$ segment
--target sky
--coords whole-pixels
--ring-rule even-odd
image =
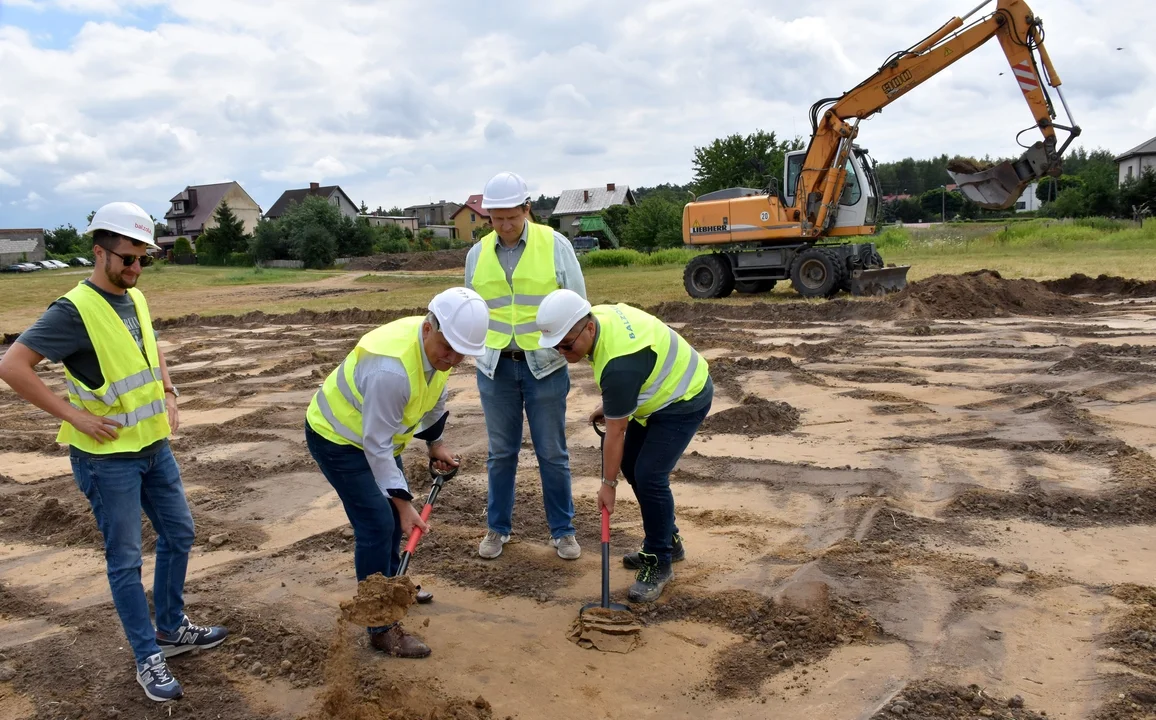
[[[838,96],[875,72],[890,53],[913,45],[956,14],[966,14],[979,0],[828,0],[820,4],[783,0],[603,0],[451,2],[446,0],[0,0],[0,227],[83,227],[88,211],[115,200],[133,200],[160,219],[185,186],[236,180],[267,211],[285,189],[339,184],[354,201],[374,208],[466,199],[498,171],[511,170],[525,177],[534,196],[613,183],[635,187],[692,180],[694,150],[718,137],[764,129],[785,138],[810,136],[808,109],[817,99]],[[1031,0],[1071,111],[1084,132],[1075,145],[1121,153],[1156,136],[1156,4],[1148,0]],[[1034,123],[998,43],[993,39],[861,124],[858,142],[879,162],[944,155],[974,157],[1019,155],[1016,134]],[[1040,136],[1032,129],[1022,137],[1029,144]]]

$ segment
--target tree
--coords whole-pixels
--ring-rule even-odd
[[[318,225],[311,225],[304,228],[301,234],[296,240],[296,246],[299,259],[303,261],[306,268],[315,269],[321,269],[331,266],[336,256],[336,238],[325,228]]]
[[[1120,187],[1120,211],[1138,220],[1143,214],[1143,209],[1147,209],[1149,214],[1156,212],[1156,170],[1148,166],[1139,177],[1131,177]]]
[[[925,217],[932,216],[939,217],[943,220],[953,217],[964,209],[965,198],[960,192],[947,192],[945,198],[943,187],[938,187],[926,191],[919,196],[919,204],[923,211]],[[941,217],[945,210],[946,217]]]
[[[766,187],[771,179],[782,177],[785,152],[802,149],[803,145],[801,138],[788,141],[777,140],[775,133],[758,130],[754,133],[746,136],[734,134],[724,138],[716,139],[707,147],[696,147],[694,153],[694,183],[697,194],[701,194],[726,188],[743,186],[761,188]]]
[[[1078,176],[1063,174],[1058,180],[1050,176],[1042,179],[1038,182],[1036,189],[1036,197],[1042,203],[1046,203],[1055,199],[1059,193],[1071,187],[1083,187],[1083,181]]]
[[[377,229],[377,238],[375,241],[373,249],[375,253],[401,253],[408,252],[410,248],[409,243],[403,228],[392,223]]]
[[[624,229],[622,240],[626,247],[641,250],[654,248],[677,247],[682,245],[682,206],[660,197],[649,197],[631,210],[628,221]]]
[[[248,254],[250,236],[245,231],[243,222],[236,217],[226,202],[222,202],[214,215],[217,225],[203,233],[197,240],[199,261],[203,264],[224,265],[234,254]]]
[[[387,212],[386,210],[386,215],[396,217],[405,216],[405,213],[403,209],[396,206],[392,206]]]
[[[250,244],[250,253],[255,260],[262,261],[290,259],[292,257],[290,240],[280,219],[275,220],[263,219],[258,222]]]
[[[375,236],[372,228],[367,220],[359,217],[356,221],[348,216],[343,215],[336,235],[338,257],[363,257],[372,253]]]
[[[45,246],[50,253],[61,255],[69,255],[80,254],[87,250],[84,246],[80,234],[72,224],[60,226],[54,230],[45,232]]]
[[[179,257],[188,257],[193,255],[192,245],[187,237],[181,236],[176,239],[174,243],[173,252],[174,256]]]
[[[632,207],[625,205],[613,205],[602,211],[601,215],[607,225],[616,236],[620,238],[624,237],[625,229],[628,223]]]
[[[369,214],[369,209],[367,205],[363,199],[360,204],[359,210],[360,214]]]

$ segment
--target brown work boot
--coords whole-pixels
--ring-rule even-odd
[[[399,624],[395,624],[387,631],[370,635],[371,645],[378,650],[392,656],[406,658],[423,658],[431,655],[431,649],[417,637],[407,633]]]

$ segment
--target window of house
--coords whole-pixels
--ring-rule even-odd
[[[173,205],[173,209],[175,213],[180,213],[184,212],[184,205],[183,201],[176,201]]]
[[[182,219],[176,219],[176,231],[178,235],[184,233],[185,227],[185,221]]]
[[[1127,168],[1126,180],[1127,179],[1129,180],[1133,178],[1133,168],[1130,164]]]
[[[1018,201],[1015,206],[1016,210],[1025,210],[1026,208],[1027,203],[1024,201]]]
[[[470,216],[470,222],[476,222],[476,215],[475,213],[471,213]]]

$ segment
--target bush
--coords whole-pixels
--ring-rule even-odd
[[[232,267],[246,267],[254,264],[254,261],[252,257],[249,253],[241,252],[233,252],[228,254],[224,261],[224,265]]]
[[[174,243],[173,252],[174,256],[189,256],[193,254],[192,246],[190,240],[186,237],[182,236],[177,238]]]
[[[384,253],[388,254],[395,253],[404,253],[410,250],[409,243],[402,233],[396,236],[387,235],[378,240],[374,247],[374,253]]]
[[[636,250],[628,249],[620,249],[616,250],[597,250],[580,256],[580,264],[586,267],[623,267],[640,264],[645,256]]]
[[[331,266],[336,257],[337,246],[335,237],[321,225],[311,225],[304,228],[299,239],[295,244],[299,255],[299,259],[303,261],[306,268],[313,269],[321,269]]]

